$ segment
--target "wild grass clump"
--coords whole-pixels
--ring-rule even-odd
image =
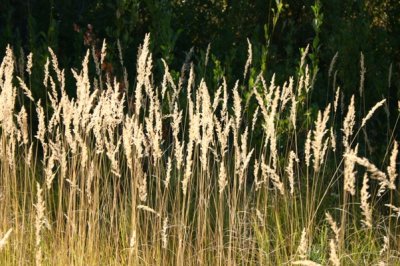
[[[174,81],[164,61],[165,73],[160,85],[153,82],[153,59],[149,47],[150,38],[147,34],[138,55],[136,83],[130,87],[125,71],[125,88],[134,88],[132,96],[121,90],[116,78],[104,76],[99,66],[107,55],[105,41],[99,59],[94,56],[97,73],[89,76],[90,51],[86,54],[80,71],[71,70],[76,83],[76,98],[71,98],[65,91],[65,70],[61,69],[52,50],[45,66],[43,83],[47,99],[35,99],[28,84],[35,55],[28,55],[27,77],[15,76],[13,51],[8,47],[0,68],[0,235],[0,264],[75,265],[277,265],[287,264],[300,265],[399,264],[399,241],[398,145],[393,136],[384,144],[388,155],[377,164],[363,155],[361,145],[365,145],[359,134],[376,112],[380,111],[386,100],[379,101],[364,117],[357,117],[357,98],[341,95],[338,89],[332,103],[316,113],[313,121],[304,118],[309,111],[313,80],[303,54],[299,74],[280,86],[272,78],[268,83],[260,73],[252,86],[245,85],[252,58],[250,42],[243,82],[238,81],[232,89],[223,78],[218,89],[209,90],[205,80],[196,78],[193,66],[182,72],[179,81]],[[244,90],[252,94],[247,103],[242,96]]]

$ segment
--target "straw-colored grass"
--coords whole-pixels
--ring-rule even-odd
[[[150,38],[147,34],[138,54],[136,82],[133,87],[134,96],[120,91],[118,81],[103,75],[99,67],[96,76],[89,76],[90,51],[86,54],[80,71],[72,70],[76,83],[76,98],[70,98],[66,92],[65,77],[72,71],[60,69],[55,53],[49,48],[50,56],[45,67],[43,84],[47,99],[34,99],[29,83],[36,55],[29,54],[25,77],[15,75],[13,51],[8,47],[0,68],[0,212],[0,265],[207,265],[400,265],[399,204],[397,169],[398,144],[392,137],[386,144],[388,157],[375,164],[359,152],[359,132],[385,102],[381,100],[364,118],[357,117],[355,96],[343,98],[338,88],[334,100],[319,112],[312,123],[298,117],[308,111],[311,74],[302,54],[301,74],[281,86],[259,75],[251,89],[244,85],[252,62],[252,49],[249,41],[249,58],[245,64],[244,81],[229,89],[224,79],[219,89],[210,89],[204,79],[196,80],[193,67],[182,75],[176,85],[164,61],[165,75],[161,84],[153,84],[153,61],[149,46]],[[241,96],[244,89],[253,93],[250,101],[257,106],[255,112],[250,111]],[[100,62],[105,61],[107,45],[103,42]],[[337,107],[340,101],[350,104],[342,107],[343,121]]]

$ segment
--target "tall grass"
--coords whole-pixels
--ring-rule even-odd
[[[60,69],[55,54],[50,50],[51,57],[45,67],[43,84],[47,95],[46,100],[35,100],[25,77],[15,75],[13,51],[8,47],[0,68],[0,210],[0,264],[75,265],[274,265],[289,264],[300,265],[399,264],[399,216],[397,162],[398,145],[393,135],[387,145],[387,157],[382,160],[381,169],[359,154],[359,133],[386,101],[380,101],[364,118],[356,116],[354,95],[350,101],[338,92],[332,103],[319,111],[314,122],[298,116],[307,114],[310,102],[309,93],[312,88],[311,74],[303,59],[300,66],[301,74],[280,86],[273,79],[268,82],[260,74],[251,88],[238,84],[229,89],[224,79],[217,90],[209,90],[205,81],[196,79],[193,66],[183,73],[176,85],[166,65],[162,84],[154,84],[152,75],[153,63],[147,34],[138,56],[134,95],[127,95],[112,77],[104,76],[99,65],[107,55],[104,42],[100,60],[94,56],[97,72],[95,76],[89,76],[90,51],[86,54],[80,71],[71,70],[76,82],[76,98],[68,97],[65,88],[65,69]],[[251,102],[258,106],[254,113],[250,110],[241,97],[244,88],[251,90]],[[35,56],[29,55],[27,70],[29,80]],[[244,79],[251,64],[251,46],[249,42],[249,59],[246,64]],[[129,88],[128,79],[125,75],[125,87]]]

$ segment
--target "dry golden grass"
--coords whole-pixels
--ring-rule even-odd
[[[250,90],[257,108],[253,114],[242,101],[243,85],[238,81],[231,90],[224,79],[218,90],[209,90],[205,80],[196,81],[193,66],[175,83],[164,60],[165,74],[161,86],[152,83],[153,59],[149,48],[150,36],[146,35],[138,54],[136,83],[134,87],[134,104],[127,103],[127,95],[120,93],[118,81],[102,76],[101,70],[93,77],[89,76],[90,51],[86,54],[80,71],[71,70],[76,82],[77,98],[70,98],[65,91],[65,70],[60,68],[56,55],[49,48],[50,57],[45,65],[43,85],[47,91],[46,101],[34,97],[24,78],[15,76],[13,54],[9,46],[0,67],[0,212],[0,265],[11,265],[281,265],[286,264],[301,265],[400,264],[398,251],[400,247],[397,168],[398,143],[391,137],[386,144],[391,157],[381,163],[382,169],[359,153],[358,134],[385,101],[381,101],[357,124],[355,97],[351,98],[343,123],[338,120],[337,109],[341,91],[337,88],[333,103],[320,110],[314,123],[300,124],[298,115],[308,109],[308,92],[312,89],[311,74],[303,53],[301,65],[304,74],[280,86],[272,79],[268,84],[260,74]],[[244,74],[245,81],[252,62],[252,48],[250,42]],[[26,70],[30,78],[35,55],[28,54]],[[102,46],[100,64],[107,55],[107,45],[105,41]],[[38,127],[27,124],[37,116]],[[124,84],[129,85],[125,70]]]

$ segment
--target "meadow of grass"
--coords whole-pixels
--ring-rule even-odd
[[[393,135],[385,141],[386,156],[377,163],[361,155],[359,141],[364,145],[368,122],[378,112],[383,112],[387,101],[380,101],[361,117],[357,117],[357,97],[350,95],[343,95],[337,87],[332,102],[314,115],[308,115],[313,79],[303,54],[298,74],[281,85],[258,75],[251,86],[247,83],[251,62],[251,48],[243,79],[230,89],[223,78],[219,88],[209,89],[203,79],[195,77],[194,68],[186,64],[178,81],[174,81],[164,61],[165,73],[159,85],[154,83],[152,55],[149,49],[149,35],[146,36],[138,54],[136,79],[132,85],[125,75],[124,88],[133,88],[132,96],[123,92],[115,79],[102,73],[101,66],[106,56],[105,42],[99,59],[87,52],[80,70],[71,70],[76,83],[76,97],[70,97],[65,90],[65,76],[71,73],[60,68],[56,57],[52,51],[43,72],[43,88],[46,92],[46,99],[35,99],[31,94],[30,77],[35,55],[28,55],[26,66],[17,66],[11,49],[7,48],[0,70],[0,265],[321,265],[400,265],[399,192],[397,174],[398,145]],[[97,73],[89,74],[89,60],[96,66]],[[248,101],[243,100],[244,89],[251,95]]]

